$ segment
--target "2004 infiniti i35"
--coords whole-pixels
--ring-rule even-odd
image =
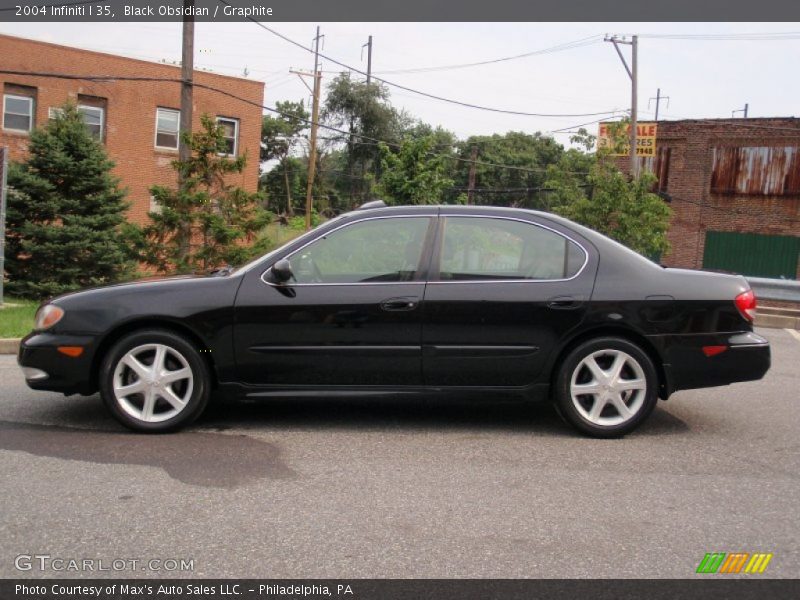
[[[18,359],[30,388],[88,395],[99,391],[110,412],[126,426],[144,432],[163,432],[185,426],[202,413],[213,390],[248,397],[447,392],[479,392],[487,400],[509,391],[523,399],[551,399],[563,418],[585,434],[598,437],[620,437],[643,423],[657,403],[679,390],[761,379],[770,367],[769,341],[752,332],[756,298],[743,277],[661,267],[598,233],[554,215],[518,209],[452,206],[385,207],[376,201],[337,218],[241,268],[199,277],[187,276],[115,285],[59,296],[38,309],[35,330],[22,341]]]

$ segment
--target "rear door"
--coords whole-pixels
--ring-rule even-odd
[[[548,357],[563,336],[577,327],[584,318],[592,290],[597,262],[590,244],[569,234],[558,224],[530,219],[472,213],[454,208],[442,209],[429,282],[426,290],[423,329],[423,368],[425,385],[441,386],[525,386],[536,381]]]

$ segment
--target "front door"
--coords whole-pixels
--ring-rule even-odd
[[[294,278],[281,285],[259,272],[247,273],[236,299],[235,351],[240,380],[244,383],[257,386],[348,386],[421,385],[421,315],[425,284],[421,272],[433,228],[434,214],[373,218],[351,221],[327,233],[285,257],[290,261]]]

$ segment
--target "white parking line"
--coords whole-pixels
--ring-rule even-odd
[[[800,332],[794,329],[786,328],[785,331],[786,331],[799,342],[800,342]]]

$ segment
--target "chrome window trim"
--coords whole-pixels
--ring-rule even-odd
[[[583,244],[571,237],[557,230],[537,222],[518,218],[492,215],[458,214],[440,214],[439,217],[445,219],[454,217],[465,218],[479,218],[498,219],[516,221],[553,232],[578,246],[584,254],[584,262],[573,277],[556,279],[519,279],[461,280],[454,281],[450,280],[436,280],[428,279],[427,283],[432,285],[453,284],[486,284],[509,283],[554,283],[571,281],[579,277],[585,269],[589,261],[589,253]]]
[[[271,265],[261,273],[260,278],[262,282],[273,287],[297,287],[320,286],[328,286],[395,285],[426,284],[425,280],[404,281],[392,282],[359,282],[337,283],[308,283],[276,284],[265,279],[266,274],[270,271]],[[375,220],[405,218],[425,218],[429,220],[428,226],[430,226],[430,220],[439,215],[433,214],[415,215],[391,215],[367,217],[346,222],[327,232],[323,236],[317,237],[307,242],[283,258],[288,259],[300,252],[306,247],[324,237],[349,226],[359,223]]]

